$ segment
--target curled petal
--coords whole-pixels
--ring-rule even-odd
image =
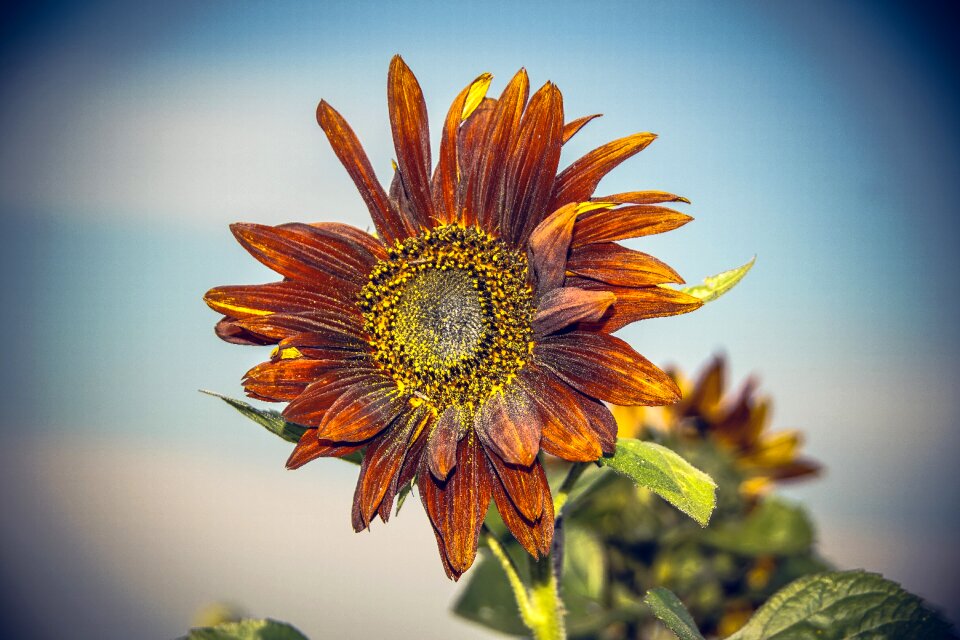
[[[429,469],[438,480],[445,480],[456,463],[457,443],[462,431],[462,426],[460,412],[452,406],[447,408],[439,418],[433,430],[429,435],[426,447],[426,458]]]
[[[632,204],[643,205],[656,204],[668,202],[682,202],[690,205],[690,201],[687,198],[670,193],[656,190],[646,190],[642,191],[638,191],[619,193],[606,196],[593,197],[592,200],[622,204]]]
[[[554,209],[568,203],[588,200],[603,177],[622,162],[647,147],[657,137],[650,133],[638,133],[608,143],[588,153],[563,170],[556,178],[553,201],[550,207]]]
[[[550,552],[554,529],[554,510],[549,488],[541,465],[538,461],[531,469],[533,491],[544,497],[542,513],[537,517],[532,519],[526,517],[511,498],[506,485],[495,479],[492,483],[494,501],[504,523],[523,548],[535,558],[545,556]]]
[[[603,243],[661,233],[681,227],[694,218],[665,207],[646,205],[636,205],[617,208],[597,210],[580,217],[574,226],[572,246],[576,248],[590,243]]]
[[[492,449],[510,463],[529,466],[535,459],[538,452],[542,429],[540,418],[534,401],[523,386],[512,383],[500,392],[495,392],[487,400],[475,419],[475,428],[484,445]]]
[[[240,325],[236,318],[224,317],[215,326],[215,334],[224,341],[235,344],[244,345],[262,345],[273,344],[277,340],[248,329]]]
[[[530,237],[529,246],[531,267],[536,275],[537,293],[541,295],[563,285],[567,255],[572,235],[572,230],[578,213],[576,204],[568,204],[554,211],[535,228]]]
[[[538,470],[542,472],[539,461],[535,461],[530,465],[525,466],[508,463],[493,451],[487,450],[487,456],[497,476],[498,480],[502,484],[514,505],[525,518],[532,522],[536,521],[543,512],[545,502],[549,501],[551,495],[549,489],[537,474]]]
[[[650,286],[667,283],[683,283],[681,276],[669,266],[650,255],[611,243],[583,245],[572,250],[566,266],[567,270],[578,275],[610,284],[631,287]]]
[[[340,457],[358,450],[363,447],[365,443],[337,443],[321,440],[317,437],[317,428],[311,428],[304,432],[287,461],[286,468],[291,470],[296,469],[311,461],[320,457]]]
[[[570,287],[561,287],[546,293],[541,299],[532,323],[533,330],[538,335],[547,335],[558,331],[578,322],[591,322],[599,320],[616,298],[613,294],[607,291],[594,291]]]
[[[625,342],[608,334],[575,331],[566,334],[549,336],[540,341],[534,349],[534,354],[542,363],[575,388],[589,396],[621,405],[644,405],[651,406],[671,404],[680,399],[680,392],[675,382],[667,375],[634,350]]]
[[[379,236],[389,243],[413,235],[414,231],[390,203],[386,193],[377,178],[368,158],[355,134],[340,114],[323,100],[317,107],[317,120],[327,137],[333,149],[350,176],[367,206]]]

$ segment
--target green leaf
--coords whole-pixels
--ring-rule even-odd
[[[956,637],[946,621],[928,608],[920,598],[904,590],[896,583],[885,579],[879,575],[858,570],[824,573],[800,578],[775,594],[730,640],[805,640],[809,638],[820,640],[871,639],[894,638],[898,640],[936,640]]]
[[[716,504],[716,484],[708,475],[692,466],[672,450],[651,442],[620,438],[613,456],[599,459],[600,463],[630,478],[636,483],[653,491],[691,517],[702,526],[706,526]]]
[[[652,610],[655,615],[681,640],[704,640],[691,616],[677,596],[667,588],[659,587],[647,592],[644,601]]]
[[[469,580],[452,610],[456,615],[494,630],[511,636],[528,636],[529,631],[521,619],[517,604],[500,564],[494,559],[487,555],[469,571]]]
[[[191,629],[185,640],[308,640],[306,636],[292,626],[288,624],[269,619],[256,620],[250,619],[234,622],[227,622],[211,627]]]
[[[214,392],[200,389],[200,392],[221,399],[245,416],[288,442],[297,443],[302,435],[309,428],[285,420],[279,412],[272,410],[264,410],[255,407],[246,402]],[[340,457],[340,459],[357,464],[362,463],[362,454],[360,450]]]
[[[757,256],[754,256],[750,261],[743,265],[705,278],[703,284],[685,287],[678,289],[682,292],[697,298],[706,303],[714,300],[730,290],[739,282],[754,265]]]
[[[705,540],[713,546],[731,552],[749,556],[772,555],[791,555],[808,551],[812,546],[814,539],[813,526],[805,510],[782,499],[773,496],[765,498],[744,520],[729,520],[713,527],[705,533]]]

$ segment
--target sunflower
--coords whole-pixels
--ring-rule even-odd
[[[637,407],[612,407],[618,423],[619,435],[625,437],[642,437],[644,429],[649,428],[686,440],[712,440],[731,454],[744,478],[739,490],[747,497],[755,498],[770,491],[775,482],[813,477],[820,472],[820,464],[799,454],[804,438],[799,430],[769,431],[771,400],[756,394],[756,380],[749,378],[737,394],[726,395],[726,359],[716,355],[693,384],[678,371],[669,370],[669,374],[683,392],[681,400],[673,405],[652,409]]]
[[[387,91],[389,115],[397,156],[390,190],[385,192],[356,136],[342,116],[323,100],[316,109],[318,122],[369,209],[377,235],[340,223],[233,224],[235,238],[258,260],[284,278],[277,283],[216,287],[205,295],[206,304],[224,316],[215,332],[230,343],[277,345],[270,359],[248,371],[243,381],[248,396],[287,404],[285,419],[309,427],[286,462],[293,469],[322,456],[341,456],[364,449],[351,519],[356,530],[366,529],[377,516],[386,522],[398,492],[415,480],[449,577],[457,579],[475,560],[480,529],[492,500],[514,537],[535,558],[550,552],[555,514],[539,451],[571,461],[593,461],[614,449],[618,427],[604,401],[625,405],[661,405],[676,402],[680,392],[673,380],[611,332],[639,319],[688,313],[702,302],[661,284],[683,282],[674,270],[652,256],[622,246],[615,241],[672,230],[691,218],[662,204],[687,200],[661,191],[639,191],[592,198],[602,176],[653,142],[655,135],[641,132],[600,146],[558,172],[561,147],[595,115],[564,123],[561,92],[549,81],[529,98],[526,71],[515,74],[498,99],[485,98],[492,76],[483,73],[456,96],[443,123],[438,162],[432,170],[426,107],[418,81],[399,55],[390,62]]]

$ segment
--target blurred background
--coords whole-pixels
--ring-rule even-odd
[[[645,129],[661,138],[602,182],[599,193],[651,188],[687,195],[694,224],[635,245],[662,258],[692,282],[758,256],[756,267],[734,292],[692,315],[633,324],[622,335],[654,362],[694,372],[715,352],[728,354],[735,383],[754,373],[774,400],[774,426],[805,429],[808,453],[826,464],[825,477],[788,493],[808,505],[818,523],[822,552],[841,567],[879,570],[960,619],[957,456],[960,451],[958,237],[957,46],[944,10],[910,3],[815,2],[283,3],[168,2],[151,4],[34,2],[5,7],[0,29],[0,275],[5,334],[0,371],[0,607],[9,638],[171,638],[185,632],[203,605],[224,600],[252,614],[291,621],[312,637],[481,638],[489,636],[446,612],[459,587],[445,579],[423,510],[413,501],[389,526],[354,535],[348,521],[356,468],[334,459],[292,473],[282,468],[290,448],[197,388],[241,396],[240,375],[268,352],[220,343],[201,295],[214,285],[269,281],[272,276],[233,241],[227,223],[337,220],[368,228],[366,209],[313,119],[321,97],[349,118],[382,178],[389,175],[392,152],[384,91],[388,61],[398,51],[419,76],[435,126],[458,91],[483,70],[495,73],[494,96],[520,65],[528,68],[534,88],[549,79],[560,85],[568,118],[603,112],[565,148],[566,162],[610,139]]]

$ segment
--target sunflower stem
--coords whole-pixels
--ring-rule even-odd
[[[574,486],[590,463],[574,463],[571,466],[564,480],[556,493],[554,500],[554,508],[555,518],[560,519],[563,514],[563,510],[567,503]]]
[[[493,554],[500,563],[506,575],[514,596],[522,620],[527,627],[533,630],[536,623],[537,614],[533,610],[527,590],[514,563],[492,531],[483,525],[482,534],[487,545]]]
[[[536,615],[533,625],[528,624],[532,631],[536,640],[564,640],[566,636],[564,617],[565,611],[560,597],[554,559],[554,550],[549,554],[535,561],[531,556],[530,563],[531,581],[530,600]]]

